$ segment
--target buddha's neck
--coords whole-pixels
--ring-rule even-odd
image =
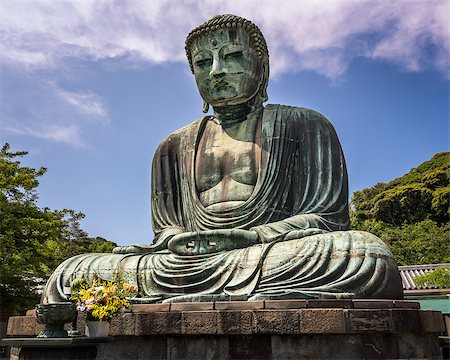
[[[214,107],[214,118],[217,119],[221,126],[225,128],[231,127],[246,120],[257,117],[259,113],[262,108],[262,104],[257,107],[252,106],[249,102],[245,102],[247,103],[237,105],[217,107]]]

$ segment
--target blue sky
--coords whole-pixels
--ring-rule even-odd
[[[150,163],[157,145],[168,134],[202,116],[201,101],[184,56],[184,38],[190,30],[215,14],[233,13],[249,18],[261,28],[267,40],[270,54],[271,80],[269,86],[269,102],[312,108],[322,113],[335,125],[347,159],[351,192],[399,177],[436,153],[449,150],[449,61],[450,39],[449,1],[249,1],[134,1],[4,1],[0,3],[0,129],[2,142],[9,142],[14,150],[29,150],[24,164],[35,167],[44,166],[49,170],[41,179],[39,205],[55,209],[70,208],[86,213],[82,226],[92,236],[102,236],[119,244],[148,243],[152,240],[149,198]]]

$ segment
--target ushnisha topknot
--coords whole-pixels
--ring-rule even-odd
[[[194,73],[191,52],[191,46],[193,41],[198,37],[207,33],[220,29],[232,29],[241,28],[245,30],[249,33],[252,44],[256,51],[259,58],[262,59],[269,56],[266,42],[259,28],[252,22],[244,18],[231,14],[225,14],[223,15],[217,15],[206,21],[206,22],[195,28],[189,33],[186,39],[185,44],[186,55],[188,59],[190,67],[192,73]]]

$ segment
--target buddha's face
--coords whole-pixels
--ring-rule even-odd
[[[258,92],[262,79],[263,70],[262,61],[258,58],[255,50],[251,47],[248,33],[242,29],[229,30],[225,29],[205,34],[194,40],[191,50],[195,79],[202,98],[209,104],[213,106],[235,105],[247,102]]]

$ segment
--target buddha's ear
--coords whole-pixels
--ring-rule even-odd
[[[269,66],[268,62],[264,62],[263,65],[263,77],[261,87],[262,85],[261,97],[261,101],[262,103],[267,101],[268,99],[267,89],[268,85],[269,77]]]
[[[209,105],[204,99],[203,101],[203,107],[202,109],[203,113],[207,113],[209,110]]]

